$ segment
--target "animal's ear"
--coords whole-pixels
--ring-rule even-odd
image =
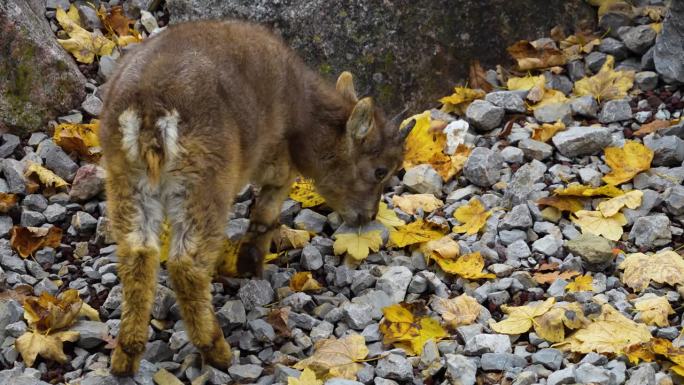
[[[353,77],[351,73],[346,71],[339,75],[337,80],[336,87],[337,92],[350,101],[356,103],[358,99],[354,86],[353,81]]]
[[[374,104],[372,98],[366,97],[357,102],[346,124],[346,129],[352,138],[359,140],[364,138],[373,130],[375,125],[374,118]]]

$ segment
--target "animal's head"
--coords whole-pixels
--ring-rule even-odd
[[[379,202],[383,188],[396,170],[401,166],[404,139],[407,132],[399,132],[397,120],[387,121],[383,112],[369,96],[359,100],[354,89],[352,75],[348,72],[343,72],[337,80],[336,92],[341,95],[348,107],[344,122],[337,123],[344,125],[336,131],[341,133],[319,166],[319,174],[315,179],[317,189],[326,200],[327,204],[340,214],[348,225],[355,226],[365,223],[373,219],[377,213]]]

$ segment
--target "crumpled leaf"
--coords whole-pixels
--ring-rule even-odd
[[[619,241],[623,233],[623,226],[627,224],[627,220],[622,213],[618,213],[610,217],[604,217],[600,211],[595,211],[581,210],[574,213],[574,216],[571,218],[573,222],[581,227],[582,233],[587,233],[605,237],[610,240]]]
[[[559,46],[563,52],[568,61],[583,59],[583,55],[588,54],[594,50],[594,48],[600,45],[601,39],[589,32],[584,32],[580,31],[575,34],[568,37],[559,42]]]
[[[656,132],[664,128],[670,127],[673,123],[671,121],[663,120],[655,120],[649,123],[641,125],[639,129],[633,133],[634,136],[641,137],[645,136],[651,133]]]
[[[533,134],[531,138],[538,141],[544,142],[548,142],[556,133],[560,131],[564,131],[566,128],[565,124],[560,120],[555,123],[551,124],[545,123],[538,127],[534,128]]]
[[[468,204],[458,207],[454,213],[454,217],[462,224],[453,228],[453,232],[458,233],[465,233],[469,235],[477,234],[485,225],[488,217],[491,215],[491,211],[487,211],[484,206],[478,198],[474,197],[470,199]]]
[[[100,145],[98,136],[99,124],[99,120],[93,120],[88,124],[81,124],[63,123],[56,126],[53,138],[56,144],[63,148],[67,153],[76,152],[82,157],[88,160],[95,161],[99,158]]]
[[[110,38],[115,41],[118,46],[123,47],[129,44],[142,41],[142,37],[140,33],[133,28],[135,20],[130,19],[125,15],[123,7],[120,5],[113,6],[108,11],[102,4],[97,12],[97,13]]]
[[[559,279],[569,280],[576,276],[580,275],[580,273],[576,271],[566,271],[562,272],[558,271],[554,271],[550,272],[545,273],[541,272],[537,272],[532,275],[532,277],[537,283],[542,284],[548,284],[553,282]]]
[[[366,358],[369,352],[366,346],[364,337],[357,334],[353,334],[341,339],[331,338],[317,341],[314,346],[314,355],[298,362],[293,366],[300,371],[308,368],[314,372],[317,378],[324,380],[336,377],[353,380],[356,380],[356,374],[363,366],[357,362]]]
[[[26,366],[31,367],[39,355],[44,358],[55,361],[61,364],[66,363],[67,357],[63,350],[63,342],[76,342],[79,338],[79,332],[75,331],[67,330],[46,335],[39,332],[30,331],[26,332],[15,341],[15,347],[21,355]]]
[[[554,192],[555,195],[564,196],[590,197],[597,196],[603,196],[616,197],[624,194],[624,191],[612,185],[606,185],[595,188],[596,187],[574,183],[562,188],[557,188]]]
[[[646,295],[645,296],[637,299],[634,304],[635,309],[640,312],[639,316],[642,321],[648,325],[652,326],[669,327],[670,325],[668,320],[668,316],[675,313],[666,297],[662,296]]]
[[[56,18],[61,27],[68,33],[70,39],[57,39],[58,43],[66,50],[70,52],[79,62],[88,64],[93,62],[95,56],[103,56],[110,55],[115,47],[114,42],[97,33],[91,33],[86,30],[73,21],[62,8],[57,7],[56,12]]]
[[[405,195],[396,195],[392,197],[393,204],[408,214],[414,215],[419,209],[426,213],[431,212],[439,208],[443,207],[444,203],[442,201],[431,194],[409,194]]]
[[[568,100],[564,93],[560,91],[552,89],[546,89],[543,93],[541,99],[539,102],[529,107],[533,110],[552,104],[562,104],[567,102]]]
[[[436,229],[431,225],[423,220],[420,219],[406,225],[395,228],[397,229],[390,230],[390,246],[401,248],[410,245],[423,243],[441,238],[444,234],[442,231]]]
[[[441,326],[438,321],[425,315],[425,308],[423,303],[408,303],[403,302],[383,308],[384,318],[380,324],[379,328],[383,336],[383,343],[388,344],[393,344],[397,347],[403,348],[410,355],[420,355],[426,342],[431,340],[437,341],[448,336],[448,334]]]
[[[311,272],[305,271],[307,272],[297,272],[290,280],[289,286],[293,291],[298,292],[317,291],[321,289],[319,282],[313,278]]]
[[[469,69],[469,77],[468,82],[469,86],[475,89],[481,89],[486,92],[492,92],[494,87],[487,81],[486,77],[486,73],[480,64],[479,60],[474,60],[470,62]]]
[[[415,115],[403,121],[400,127],[412,124],[414,125],[404,142],[404,155],[403,168],[406,169],[422,164],[430,164],[437,173],[446,181],[456,174],[459,170],[457,166],[450,156],[444,153],[444,151],[447,141],[446,135],[443,131],[446,125],[441,122],[433,122],[429,110],[419,114]]]
[[[585,275],[577,277],[565,287],[565,291],[566,290],[570,292],[593,291],[593,277],[589,274],[585,274]]]
[[[573,213],[584,209],[584,205],[581,200],[570,196],[551,196],[547,197],[541,198],[536,202],[538,205],[549,206],[553,207],[561,211],[565,211]]]
[[[46,332],[52,330],[56,330],[68,327],[73,324],[80,313],[83,303],[76,289],[68,289],[57,297],[53,296],[47,292],[43,292],[40,297],[30,297],[25,300],[23,305],[24,309],[24,317],[27,321],[28,325],[39,332]]]
[[[439,314],[450,327],[454,329],[460,326],[469,325],[473,323],[478,317],[481,311],[482,307],[474,298],[464,293],[457,297],[449,299],[434,296],[431,302],[432,308]]]
[[[534,327],[535,333],[545,340],[552,342],[562,342],[565,338],[566,328],[571,329],[577,329],[590,322],[584,315],[582,307],[579,303],[557,303],[548,311],[542,315],[534,318]]]
[[[323,381],[316,378],[316,374],[309,368],[305,368],[302,372],[299,378],[292,377],[288,377],[288,385],[323,385]]]
[[[6,213],[16,206],[18,199],[17,195],[15,194],[0,192],[0,213]]]
[[[14,226],[11,231],[10,245],[16,250],[21,257],[26,258],[31,255],[36,251],[45,247],[57,248],[61,245],[62,232],[61,228],[54,226],[48,228],[42,227],[24,227]]]
[[[484,260],[479,251],[473,253],[464,255],[454,259],[443,259],[445,258],[435,259],[444,272],[452,274],[455,274],[467,279],[481,279],[496,278],[495,274],[483,272],[484,266]]]
[[[441,109],[443,112],[450,113],[455,112],[460,115],[465,115],[465,111],[473,100],[484,98],[485,92],[481,90],[472,89],[465,87],[454,87],[454,94],[439,99],[439,102],[443,104]]]
[[[552,297],[542,302],[538,302],[522,306],[513,307],[513,306],[502,305],[501,310],[509,316],[502,321],[496,322],[491,318],[489,322],[491,328],[498,333],[509,334],[521,334],[530,330],[534,323],[534,318],[541,316],[551,309],[556,299]]]
[[[623,354],[626,348],[633,344],[648,342],[651,338],[651,334],[646,325],[637,323],[627,318],[609,304],[602,305],[602,312],[599,316],[586,326],[578,330],[572,335],[554,346],[563,349],[586,354],[590,352],[605,353]]]
[[[271,310],[267,317],[267,321],[274,328],[278,335],[289,339],[292,335],[292,331],[289,325],[289,315],[291,311],[289,307],[283,307]]]
[[[339,233],[334,235],[335,239],[333,246],[334,252],[337,256],[346,253],[356,261],[360,261],[366,258],[371,250],[377,253],[382,245],[382,238],[380,230],[372,230],[365,233]]]
[[[421,245],[421,250],[425,256],[427,262],[432,259],[434,260],[445,259],[454,259],[459,255],[460,249],[459,244],[449,236],[444,236],[441,238],[430,241]]]
[[[634,253],[627,255],[624,261],[619,265],[619,269],[625,270],[622,277],[622,282],[634,290],[640,292],[646,289],[651,281],[658,283],[666,283],[672,286],[680,285],[684,284],[684,261],[680,255],[673,251],[667,250],[655,254],[649,255],[641,253]]]
[[[610,217],[616,214],[624,207],[632,209],[638,208],[642,202],[643,192],[639,190],[632,190],[622,195],[599,203],[598,208],[604,217]]]
[[[299,230],[290,228],[284,225],[281,225],[277,233],[276,232],[275,240],[278,250],[284,250],[292,248],[297,249],[305,247],[309,243],[310,237],[309,231],[303,230]]]
[[[48,169],[34,162],[29,161],[29,163],[24,174],[30,180],[43,186],[45,192],[50,195],[56,191],[65,187],[69,184],[63,179]]]
[[[315,207],[325,202],[324,198],[316,192],[313,181],[302,177],[298,177],[293,184],[289,193],[289,197],[294,200],[301,203],[303,208]]]
[[[395,211],[389,208],[386,203],[381,201],[379,204],[379,209],[375,219],[382,224],[388,228],[392,228],[405,225],[405,222],[398,217]]]
[[[628,181],[641,172],[650,169],[654,154],[652,150],[642,144],[632,141],[626,141],[623,148],[609,147],[605,149],[605,160],[607,165],[613,170],[602,178],[604,182],[613,185],[617,185]]]
[[[573,93],[576,96],[580,96],[591,95],[600,102],[610,100],[621,99],[627,96],[627,93],[633,86],[635,71],[613,71],[614,60],[613,56],[608,55],[607,59],[599,72],[595,75],[590,77],[586,77],[575,82]]]
[[[522,40],[515,43],[511,46],[507,48],[508,53],[517,61],[517,65],[519,70],[523,71],[559,66],[566,64],[566,59],[562,51],[558,49],[552,44],[539,45],[534,42]]]

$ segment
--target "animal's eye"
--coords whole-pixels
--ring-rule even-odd
[[[375,171],[375,176],[378,181],[380,181],[384,179],[387,175],[388,174],[388,170],[385,168],[377,168]]]

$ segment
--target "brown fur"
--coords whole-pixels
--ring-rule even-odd
[[[108,86],[102,118],[101,141],[107,174],[108,209],[118,246],[119,272],[123,287],[123,313],[118,345],[112,356],[112,372],[119,375],[134,374],[145,345],[156,278],[160,225],[165,216],[172,223],[171,251],[167,265],[188,334],[209,364],[224,368],[230,364],[231,353],[214,314],[210,292],[211,276],[222,245],[226,215],[238,190],[250,181],[262,187],[251,213],[251,224],[240,251],[237,269],[242,273],[260,274],[264,255],[268,250],[279,211],[295,175],[311,177],[328,204],[352,225],[368,221],[376,214],[382,186],[400,163],[401,149],[397,128],[387,124],[383,114],[368,97],[357,101],[350,73],[342,74],[336,88],[319,78],[279,39],[261,27],[245,23],[212,21],[180,24],[148,40],[126,56]]]

